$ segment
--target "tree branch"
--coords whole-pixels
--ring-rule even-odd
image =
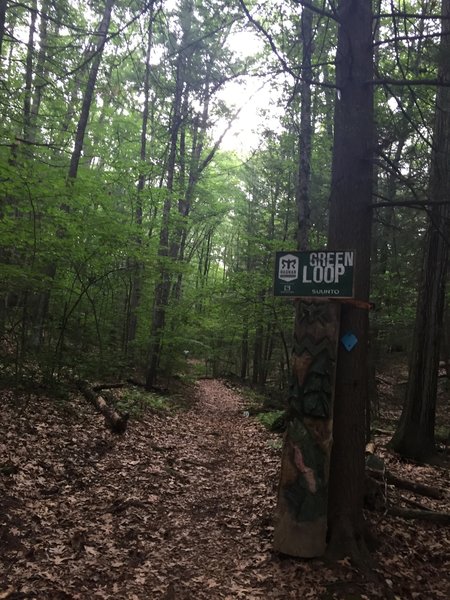
[[[319,8],[308,2],[304,0],[293,0],[295,4],[301,5],[302,7],[307,9],[314,13],[319,15],[333,20],[339,22],[338,18],[335,11],[330,12],[323,8]]]
[[[393,79],[388,77],[381,79],[374,79],[371,81],[366,82],[375,85],[383,85],[406,86],[410,86],[415,85],[446,87],[450,87],[450,82],[444,80],[440,78],[430,79],[421,78],[415,79]]]
[[[442,205],[446,205],[450,204],[450,200],[446,201],[439,201],[427,200],[423,201],[415,200],[406,200],[404,201],[393,201],[377,202],[370,205],[370,207],[374,209],[390,207],[404,207],[424,209],[427,210],[428,207],[433,206]]]
[[[337,89],[337,85],[316,80],[309,80],[301,76],[292,69],[287,63],[284,57],[280,53],[272,37],[261,24],[251,14],[244,0],[238,0],[241,6],[250,23],[262,34],[268,43],[271,49],[281,64],[284,71],[288,73],[293,77],[295,81],[301,81],[308,84],[328,88]]]

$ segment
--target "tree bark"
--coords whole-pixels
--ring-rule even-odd
[[[142,220],[143,214],[142,193],[145,187],[146,178],[145,173],[145,165],[147,158],[147,134],[149,117],[150,89],[150,78],[151,66],[150,59],[153,40],[154,5],[152,1],[150,8],[147,41],[144,81],[144,103],[142,117],[140,148],[141,171],[138,178],[136,204],[134,219],[138,229],[135,240],[136,244],[136,253],[140,249],[142,241]],[[129,314],[127,330],[126,348],[128,348],[128,343],[133,342],[136,336],[138,321],[137,312],[140,302],[141,296],[143,268],[142,262],[136,258],[130,260],[130,267],[132,268],[131,287],[129,306]]]
[[[336,64],[336,77],[337,93],[334,123],[334,137],[329,227],[329,249],[337,250],[354,249],[356,263],[354,289],[357,301],[369,302],[371,236],[371,209],[373,178],[373,92],[371,82],[373,71],[372,25],[372,8],[370,2],[354,2],[350,0],[340,0],[338,8],[339,25]],[[365,410],[368,398],[367,374],[368,348],[368,310],[345,303],[342,307],[341,320],[341,334],[353,332],[359,343],[349,352],[339,345],[335,393],[333,442],[331,457],[330,487],[328,508],[329,542],[327,553],[331,559],[349,556],[356,562],[364,562],[368,557],[364,537],[363,505],[365,470]]]
[[[412,347],[409,365],[409,377],[404,407],[397,429],[390,443],[391,448],[403,456],[420,460],[427,459],[435,453],[435,440],[434,436],[439,356],[442,333],[448,258],[450,206],[442,202],[449,198],[450,192],[450,166],[448,160],[450,153],[450,87],[442,86],[437,89],[433,147],[429,187],[430,195],[429,223],[425,240],[425,246]],[[439,76],[442,83],[450,83],[450,0],[442,0],[442,30]]]
[[[398,488],[414,492],[416,494],[439,500],[444,498],[444,493],[441,489],[427,485],[401,478],[388,471],[383,473],[369,469],[368,474],[375,479],[385,481],[389,484],[391,484]]]
[[[82,105],[76,131],[74,148],[71,157],[68,174],[69,181],[76,179],[80,160],[92,102],[99,68],[101,63],[102,55],[109,27],[113,5],[115,0],[106,0],[102,19],[97,33],[98,40],[93,49],[90,69],[83,97]]]
[[[25,139],[28,139],[29,131],[31,123],[31,109],[32,93],[33,71],[34,38],[36,31],[37,9],[37,0],[33,0],[31,9],[29,33],[27,46],[25,80],[24,94],[23,123],[23,134]]]
[[[446,513],[424,510],[405,509],[401,507],[389,507],[386,514],[399,517],[406,519],[411,519],[427,521],[446,526],[450,525],[450,513]]]
[[[294,349],[292,360],[292,374],[286,418],[287,426],[284,441],[274,534],[274,549],[282,553],[300,557],[315,557],[323,555],[326,548],[327,520],[327,504],[330,452],[332,437],[333,395],[339,327],[340,304],[326,301],[296,302]]]
[[[127,413],[123,414],[120,414],[111,407],[106,401],[103,396],[94,392],[87,382],[80,380],[76,382],[78,388],[86,399],[93,404],[96,409],[105,417],[105,423],[110,430],[114,433],[119,434],[125,433],[129,416]]]
[[[68,173],[68,181],[73,182],[77,176],[79,163],[81,156],[90,110],[95,89],[95,85],[109,26],[114,0],[106,0],[103,16],[98,31],[99,40],[95,46],[93,53],[93,57],[83,98],[82,106],[78,122],[76,131],[74,148],[71,157]],[[51,293],[48,289],[40,294],[36,302],[35,313],[33,318],[34,322],[34,330],[32,342],[34,346],[39,346],[42,340],[45,322],[48,314]],[[57,271],[57,265],[55,261],[46,266],[45,271],[45,275],[50,279],[54,279]],[[30,105],[30,115],[26,121],[27,131],[31,131],[31,127],[35,121],[35,117],[31,118],[31,103]],[[69,206],[62,204],[60,209],[65,212],[69,212]],[[63,232],[60,230],[57,235],[63,236]]]
[[[311,86],[308,82],[312,77],[312,71],[311,67],[313,38],[312,33],[312,12],[304,7],[301,17],[301,35],[303,51],[302,60],[302,78],[300,98],[301,104],[299,146],[299,165],[296,189],[296,199],[298,220],[297,239],[297,246],[299,250],[305,250],[309,247],[308,242],[308,237],[310,226],[310,189],[312,134],[311,103]]]
[[[0,56],[2,55],[3,39],[4,39],[5,27],[6,13],[8,0],[0,0]]]
[[[157,377],[162,347],[167,308],[170,295],[171,278],[167,262],[170,255],[170,241],[169,230],[174,188],[178,139],[181,122],[181,114],[186,66],[186,51],[190,34],[193,6],[190,0],[186,0],[183,4],[182,12],[183,32],[176,64],[175,90],[170,131],[169,154],[167,168],[167,193],[163,208],[159,242],[158,254],[161,260],[161,274],[160,279],[155,288],[155,294],[151,328],[150,334],[151,338],[149,357],[146,379],[146,388],[150,389],[154,386]]]

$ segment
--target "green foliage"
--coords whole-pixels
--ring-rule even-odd
[[[141,2],[116,2],[97,78],[77,178],[69,184],[67,174],[92,56],[103,4],[60,1],[40,3],[33,46],[27,47],[31,12],[24,4],[8,5],[2,53],[0,144],[0,359],[14,367],[16,377],[25,377],[32,367],[37,376],[51,378],[73,371],[85,376],[119,377],[131,368],[144,373],[151,344],[160,336],[160,374],[235,375],[259,384],[286,385],[293,317],[292,305],[272,296],[273,252],[295,248],[297,223],[295,193],[298,165],[300,103],[299,86],[289,78],[273,79],[281,64],[268,44],[254,55],[243,59],[232,52],[228,37],[249,28],[238,3],[183,1],[151,13]],[[376,87],[376,118],[378,130],[376,198],[397,202],[427,198],[435,87]],[[389,346],[393,337],[409,340],[415,315],[416,290],[421,261],[421,241],[428,222],[425,211],[383,208],[375,213],[371,296],[378,308],[372,320],[380,347]],[[232,110],[220,94],[228,82],[249,73],[261,75],[262,69],[271,71],[271,85],[280,89],[281,126],[262,130],[260,148],[244,160],[233,153],[216,150],[216,124],[231,118]],[[376,63],[380,78],[435,77],[439,39],[435,19],[378,19]],[[317,85],[312,88],[313,143],[311,161],[311,248],[326,246],[335,89]],[[284,2],[258,4],[258,18],[294,75],[299,72],[303,51],[299,29],[300,12]],[[337,24],[315,13],[312,79],[333,84]],[[164,270],[171,283],[162,331],[152,331],[157,285]],[[171,146],[177,77],[182,77],[181,116],[175,130],[175,165],[172,189],[168,189],[168,157]],[[148,119],[143,154],[142,137],[146,73],[146,45],[151,24]],[[168,248],[160,248],[164,205],[170,197],[172,203],[168,216]],[[187,369],[184,350],[195,360]],[[132,336],[129,331],[134,316],[138,324]],[[137,307],[132,297],[138,287]]]
[[[163,413],[173,410],[173,405],[170,401],[170,396],[162,396],[155,393],[142,391],[135,389],[127,389],[116,403],[116,409],[123,413],[128,413],[132,419],[141,419],[146,412],[159,412]]]
[[[257,418],[267,429],[272,430],[274,423],[284,415],[284,411],[278,410],[277,411],[263,412],[257,414]]]

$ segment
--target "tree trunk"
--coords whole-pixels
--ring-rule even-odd
[[[93,404],[93,405],[104,417],[106,426],[114,433],[121,434],[125,433],[129,417],[128,413],[122,414],[118,413],[110,404],[108,404],[103,396],[107,396],[105,392],[101,395],[95,392],[85,381],[80,380],[76,382],[78,388],[86,399]]]
[[[353,249],[356,253],[355,296],[358,301],[369,301],[371,234],[371,210],[373,179],[373,91],[371,81],[373,76],[372,13],[371,3],[341,0],[338,9],[339,26],[336,65],[336,83],[338,90],[336,99],[329,229],[329,248],[333,250]],[[359,343],[349,352],[339,344],[335,394],[333,441],[331,457],[330,488],[328,508],[329,542],[327,553],[332,559],[349,556],[359,563],[368,557],[364,537],[363,503],[365,470],[364,454],[365,448],[365,409],[368,397],[367,375],[368,347],[368,311],[349,304],[343,304],[341,316],[341,334],[353,332]]]
[[[144,173],[147,156],[147,133],[149,117],[150,79],[151,66],[150,62],[153,36],[153,29],[154,9],[153,2],[150,7],[145,65],[144,86],[144,103],[142,115],[141,140],[140,153],[141,167],[142,171],[139,175],[137,186],[137,196],[135,213],[134,217],[138,230],[135,241],[136,243],[136,252],[139,252],[142,241],[142,218],[143,214],[142,195],[145,186],[146,178]],[[135,340],[137,328],[137,310],[140,303],[142,283],[142,274],[143,266],[141,261],[137,258],[133,258],[130,262],[130,267],[132,268],[130,296],[126,346]]]
[[[287,427],[284,440],[281,471],[274,534],[274,549],[282,553],[300,557],[315,557],[323,555],[326,547],[327,519],[327,503],[330,449],[332,440],[333,393],[336,361],[336,350],[338,341],[340,304],[320,301],[309,302],[296,302],[294,349],[292,360],[292,372],[287,415]]]
[[[240,379],[245,380],[247,376],[248,368],[249,343],[248,336],[248,320],[247,315],[244,315],[244,323],[242,335],[241,348],[241,360]]]
[[[412,348],[409,366],[409,377],[405,402],[398,427],[390,443],[391,447],[403,456],[420,460],[429,458],[435,451],[434,432],[440,345],[442,334],[446,279],[448,266],[448,245],[450,209],[449,204],[438,204],[447,201],[450,195],[450,167],[448,161],[450,154],[450,88],[442,86],[437,90],[434,135],[429,189],[430,201],[436,204],[431,204],[429,214],[430,219],[425,240],[425,247]],[[443,83],[450,83],[450,0],[442,0],[442,30],[439,75]]]
[[[179,132],[181,124],[181,114],[186,65],[186,49],[188,45],[193,7],[191,2],[187,0],[183,6],[183,17],[184,31],[179,50],[176,66],[175,93],[174,95],[169,147],[169,154],[167,168],[167,193],[163,208],[159,242],[158,254],[161,260],[161,275],[155,289],[155,294],[151,330],[151,341],[146,379],[146,388],[150,389],[154,386],[157,376],[162,347],[166,314],[170,293],[171,279],[167,264],[167,260],[170,255],[169,238],[170,215],[172,208]]]
[[[98,31],[99,40],[95,46],[93,52],[93,56],[84,94],[81,110],[76,131],[74,148],[71,157],[68,173],[68,181],[70,182],[75,180],[77,176],[79,163],[83,147],[83,143],[94,93],[98,70],[101,62],[102,54],[105,43],[110,21],[114,0],[106,0],[103,16]],[[32,343],[35,347],[39,346],[42,340],[45,323],[48,312],[51,294],[50,290],[41,293],[37,299],[34,317],[34,330]],[[51,281],[55,277],[57,270],[57,265],[55,261],[45,267],[45,274]],[[63,203],[60,209],[68,213],[69,207]],[[30,117],[27,131],[32,124],[31,117],[31,104],[30,107]],[[57,233],[62,237],[63,233],[61,230]]]
[[[306,250],[308,246],[308,237],[310,226],[310,189],[312,134],[311,109],[311,85],[307,82],[312,79],[311,65],[312,57],[312,12],[303,7],[301,19],[301,36],[303,48],[302,65],[301,102],[299,148],[299,165],[296,192],[296,198],[298,222],[297,237],[297,245],[299,250]]]
[[[327,516],[327,502],[332,423],[333,388],[335,372],[336,349],[339,323],[339,306],[321,302],[300,301],[296,301],[294,345],[287,426],[284,440],[274,539],[274,547],[278,551],[295,556],[304,557],[322,556],[326,547]],[[310,174],[312,139],[311,88],[312,35],[312,12],[303,7],[300,26],[300,35],[302,43],[302,70],[300,118],[299,153],[298,171],[295,191],[297,212],[297,246],[299,250],[307,250],[309,243],[308,239],[310,228]],[[308,399],[312,382],[320,378],[318,402],[312,411]],[[320,403],[322,411],[316,412]]]
[[[31,14],[26,58],[25,85],[24,89],[23,128],[23,135],[25,139],[28,139],[29,131],[31,123],[31,109],[32,93],[33,71],[34,38],[36,31],[37,9],[37,0],[33,0],[30,10]]]
[[[29,138],[32,143],[36,140],[37,128],[37,121],[39,114],[42,97],[42,89],[46,79],[47,71],[46,63],[47,61],[48,34],[48,20],[49,0],[43,0],[41,10],[39,32],[39,50],[36,65],[34,72],[33,91],[29,124]]]
[[[0,56],[1,58],[2,52],[3,42],[5,30],[5,24],[7,5],[7,0],[0,0]]]
[[[74,147],[71,158],[68,175],[69,180],[74,180],[77,176],[78,169],[80,160],[92,102],[99,68],[101,63],[102,55],[109,27],[112,10],[115,0],[106,0],[102,19],[97,34],[98,40],[93,50],[90,69],[83,97],[82,106],[76,130]]]

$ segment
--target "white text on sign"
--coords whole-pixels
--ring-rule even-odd
[[[309,256],[309,265],[303,265],[302,276],[303,283],[339,283],[340,277],[345,274],[346,267],[353,267],[353,252],[311,252]]]

